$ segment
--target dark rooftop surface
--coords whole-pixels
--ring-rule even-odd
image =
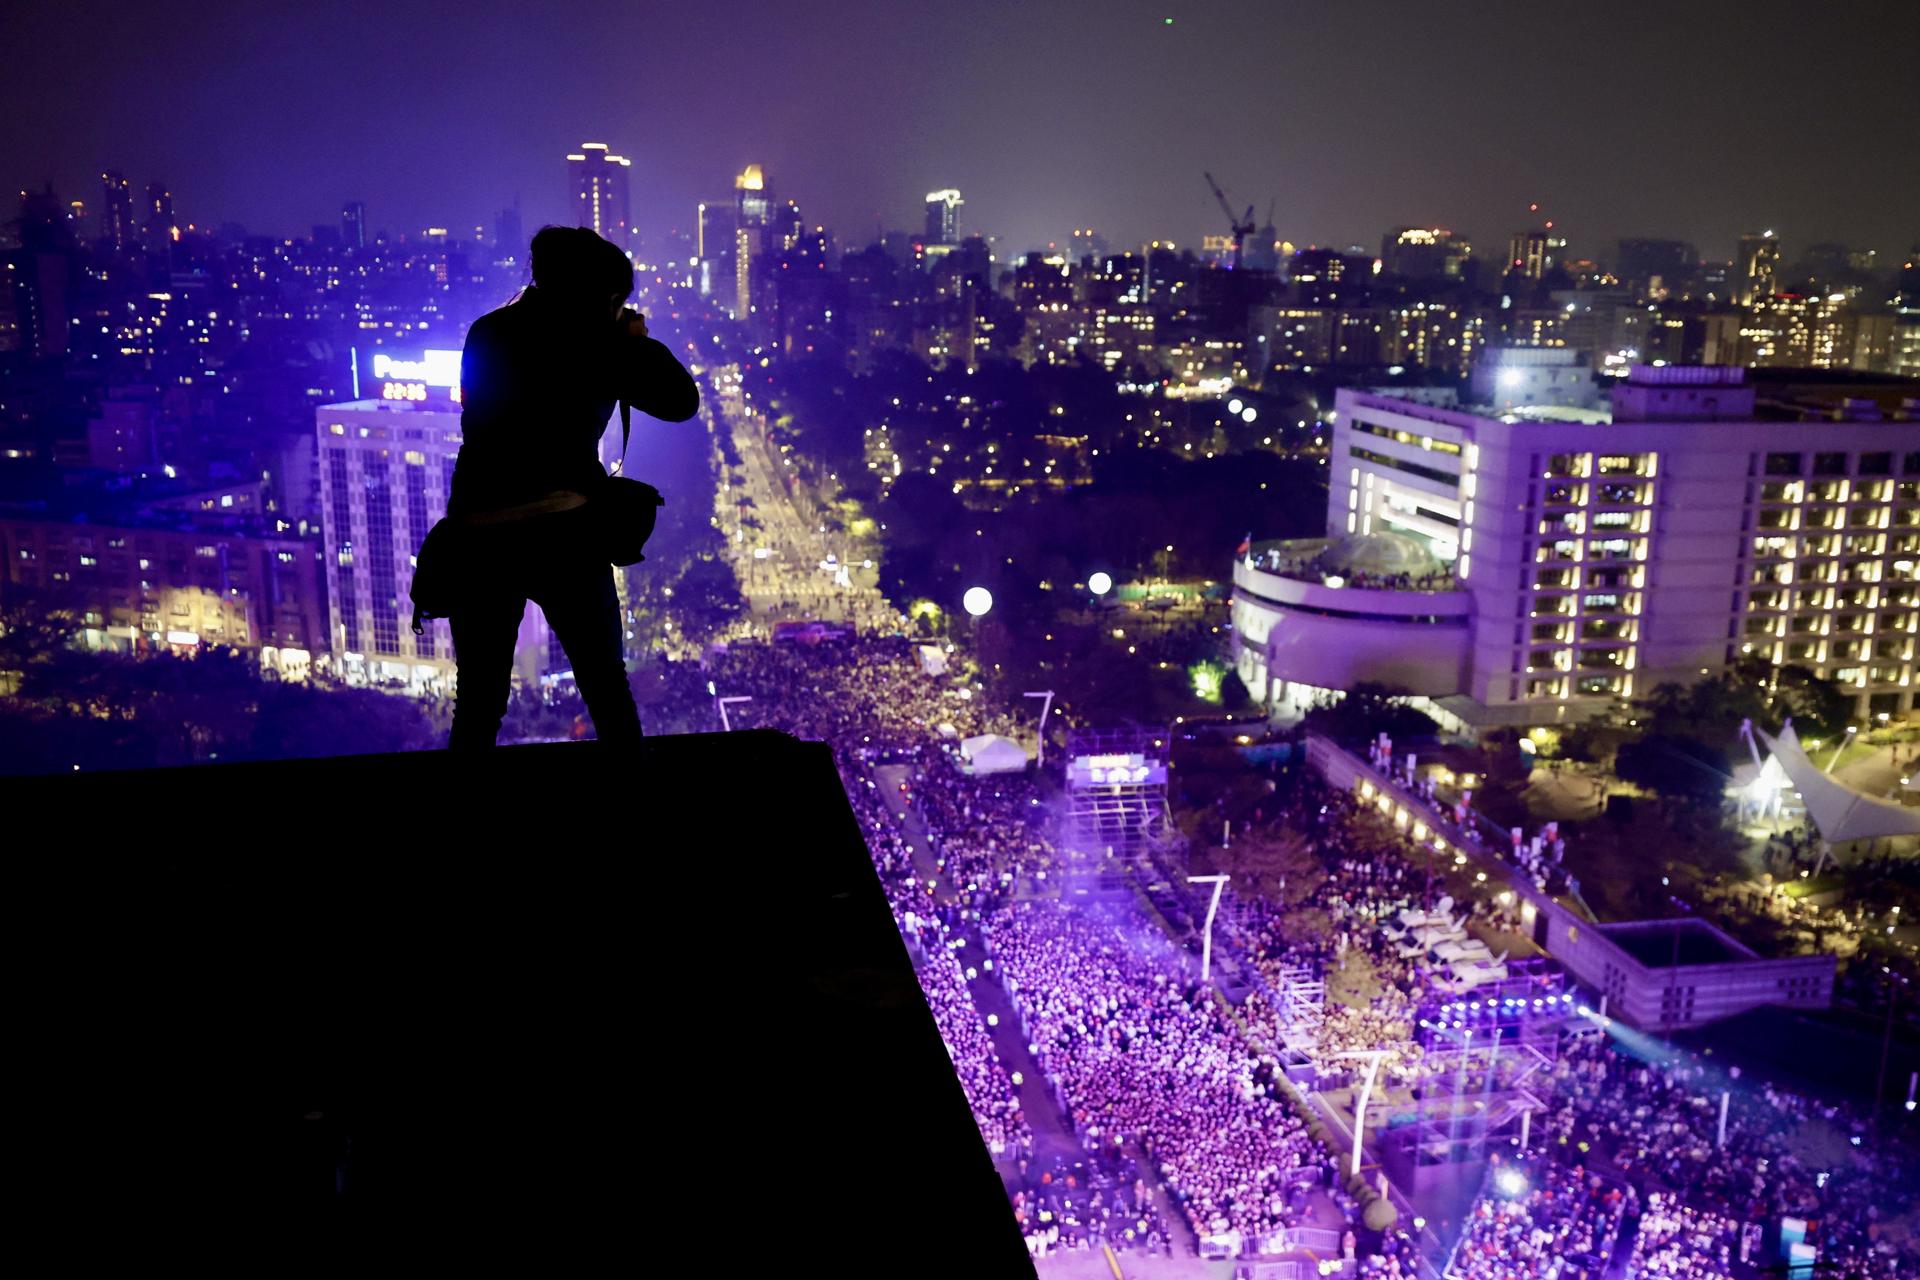
[[[408,1259],[569,1273],[683,1257],[682,1273],[799,1274],[828,1257],[835,1275],[1031,1276],[1031,1263],[910,965],[827,748],[766,731],[649,739],[637,755],[618,756],[589,743],[504,748],[477,770],[440,752],[0,781],[15,832],[43,831],[8,859],[15,937],[12,1162],[27,1190],[14,1211],[60,1229],[78,1259],[111,1253],[247,1260],[258,1274],[310,1259]],[[337,1191],[338,1156],[351,1139],[344,1194]]]
[[[1731,945],[1701,920],[1681,919],[1602,926],[1604,933],[1635,959],[1651,968],[1667,968],[1675,964],[1676,934],[1678,943],[1678,965],[1683,966],[1721,964],[1753,959],[1753,954]]]

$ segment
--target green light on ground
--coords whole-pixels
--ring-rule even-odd
[[[1216,704],[1221,703],[1223,683],[1226,672],[1224,665],[1216,661],[1202,661],[1192,665],[1188,670],[1193,693],[1202,700]]]

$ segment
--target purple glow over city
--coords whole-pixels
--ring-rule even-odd
[[[827,745],[894,924],[870,913],[886,949],[806,981],[918,1017],[964,1144],[1044,1280],[1582,1280],[1920,1277],[1920,160],[1912,100],[1913,3],[1464,6],[1253,4],[441,7],[357,2],[303,10],[192,3],[139,19],[91,2],[7,10],[0,273],[0,781],[206,776],[250,762],[369,756],[494,769],[506,745],[604,762],[791,737]],[[742,858],[725,811],[676,812],[640,778],[607,794],[511,799],[618,827],[658,813],[634,937],[699,900],[726,949],[741,867],[822,856],[813,828]],[[296,1108],[307,1197],[327,1211],[382,1195],[376,1121],[318,1100]],[[851,1256],[861,1189],[846,1187],[849,1223],[767,1264],[848,1275],[944,1275],[939,1231],[912,1257]],[[953,1137],[903,1123],[883,1176],[932,1186]],[[376,801],[291,788],[284,823],[315,830]],[[663,1115],[686,1099],[644,1090],[607,1108]],[[764,781],[744,767],[723,783],[743,813]],[[226,833],[229,814],[189,811],[167,824]],[[792,1188],[744,1173],[744,1202]],[[630,1158],[670,1181],[672,1150]],[[463,822],[504,798],[460,793]]]

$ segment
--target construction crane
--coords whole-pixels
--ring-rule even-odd
[[[1205,178],[1229,224],[1233,240],[1234,268],[1239,269],[1242,264],[1243,251],[1246,237],[1256,230],[1253,220],[1254,207],[1250,204],[1243,215],[1236,219],[1225,193],[1209,173],[1204,173]]]

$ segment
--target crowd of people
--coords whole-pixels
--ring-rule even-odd
[[[906,639],[858,636],[812,646],[747,643],[709,652],[703,665],[669,664],[648,707],[650,730],[713,729],[716,695],[749,695],[734,718],[831,743],[880,877],[913,949],[924,990],[984,1139],[999,1159],[1017,1215],[1035,1253],[1107,1243],[1117,1248],[1172,1249],[1177,1233],[1154,1214],[1152,1180],[1163,1186],[1195,1239],[1236,1237],[1252,1248],[1302,1217],[1309,1184],[1337,1183],[1331,1155],[1310,1138],[1265,1057],[1280,1027],[1272,992],[1285,974],[1365,972],[1325,1008],[1316,1030],[1322,1060],[1350,1049],[1390,1049],[1381,1087],[1421,1085],[1421,1018],[1439,997],[1379,928],[1404,907],[1429,908],[1440,891],[1426,856],[1353,800],[1298,774],[1262,801],[1260,822],[1308,851],[1310,865],[1264,896],[1229,890],[1215,944],[1240,955],[1259,980],[1236,1016],[1198,983],[1192,956],[1148,916],[1064,904],[1055,885],[1065,856],[1042,791],[1028,775],[969,776],[960,765],[957,740],[1013,724],[954,675],[930,677]],[[1920,1253],[1891,1227],[1920,1181],[1912,1151],[1896,1143],[1848,1145],[1845,1159],[1815,1164],[1792,1144],[1795,1129],[1812,1124],[1857,1138],[1861,1120],[1827,1104],[1726,1074],[1684,1051],[1646,1060],[1609,1036],[1570,1040],[1538,1087],[1547,1109],[1533,1117],[1532,1188],[1523,1196],[1478,1204],[1463,1227],[1457,1273],[1465,1280],[1532,1276],[1526,1258],[1603,1256],[1609,1237],[1645,1203],[1632,1249],[1647,1273],[1717,1280],[1723,1245],[1737,1261],[1745,1237],[1716,1227],[1806,1217],[1821,1257],[1870,1280],[1920,1276]],[[1020,1042],[1082,1152],[1079,1165],[1039,1158],[1027,1110],[974,993],[995,982],[1018,1012]],[[1417,1272],[1412,1240],[1389,1231],[1360,1262],[1361,1274],[1405,1278]],[[1510,929],[1513,910],[1490,884],[1454,911]],[[1726,1144],[1717,1142],[1721,1091],[1731,1098]],[[878,774],[901,765],[905,795]]]
[[[1742,1250],[1743,1225],[1724,1214],[1692,1208],[1656,1191],[1649,1195],[1646,1213],[1641,1217],[1628,1266],[1629,1274],[1638,1277],[1679,1278],[1683,1280],[1734,1280],[1733,1260],[1736,1250],[1741,1250],[1744,1263],[1747,1250]]]
[[[1021,1017],[1023,1033],[1080,1137],[1091,1150],[1138,1148],[1158,1170],[1198,1238],[1235,1235],[1246,1242],[1264,1238],[1294,1221],[1301,1170],[1328,1163],[1329,1154],[1313,1145],[1271,1073],[1185,964],[1185,955],[1136,915],[1103,919],[1058,902],[1024,902],[988,918],[985,938]]]
[[[996,1155],[1030,1153],[1034,1139],[1015,1092],[970,991],[960,960],[937,928],[919,931],[921,961],[916,967],[917,976],[987,1146]]]
[[[1131,1158],[1122,1153],[1094,1152],[1068,1159],[1020,1159],[1006,1179],[1014,1214],[1033,1254],[1039,1258],[1055,1252],[1089,1248],[1097,1243],[1152,1253],[1168,1253],[1171,1244],[1147,1183]]]
[[[1920,1276],[1920,1241],[1886,1230],[1887,1224],[1914,1208],[1920,1181],[1920,1159],[1900,1140],[1867,1144],[1868,1123],[1849,1109],[1738,1075],[1685,1050],[1664,1050],[1645,1058],[1629,1053],[1611,1036],[1579,1040],[1564,1050],[1552,1073],[1549,1109],[1534,1130],[1552,1142],[1670,1199],[1669,1203],[1724,1215],[1742,1224],[1765,1224],[1791,1215],[1817,1221],[1820,1256],[1867,1280]],[[1721,1095],[1727,1106],[1726,1139],[1719,1140]]]
[[[1536,1160],[1497,1164],[1493,1180],[1501,1190],[1476,1202],[1460,1234],[1450,1270],[1473,1280],[1599,1280],[1613,1257],[1623,1221],[1638,1211],[1638,1198],[1633,1189],[1601,1178],[1578,1165]]]

